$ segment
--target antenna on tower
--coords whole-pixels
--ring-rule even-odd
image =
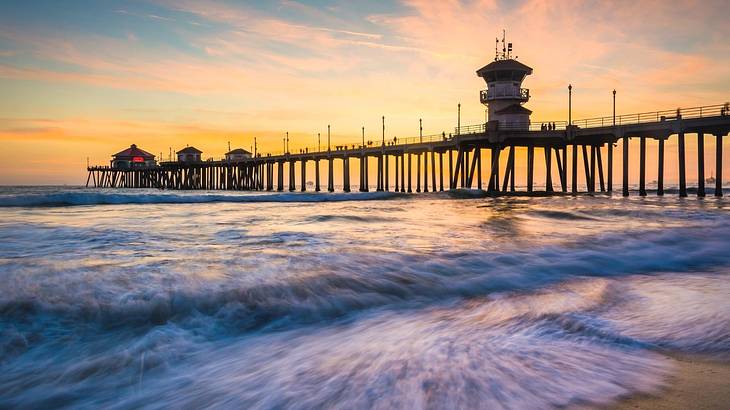
[[[506,43],[505,45],[506,37],[506,31],[507,30],[503,29],[502,48],[502,54],[503,59],[506,58]]]
[[[499,40],[498,38],[495,38],[495,61],[497,61],[499,56],[498,48]]]

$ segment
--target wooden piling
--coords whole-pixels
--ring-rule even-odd
[[[681,131],[677,134],[678,138],[678,152],[679,160],[678,158],[679,176],[679,197],[687,197],[686,182],[686,175],[685,152],[685,142],[684,133],[685,132]]]
[[[629,168],[628,164],[629,160],[629,140],[628,136],[623,136],[623,148],[622,157],[623,155],[622,168],[623,172],[622,179],[622,196],[629,196]]]
[[[533,188],[534,166],[534,146],[530,144],[527,148],[527,192],[533,192]]]
[[[348,193],[351,192],[350,185],[350,170],[349,157],[345,156],[343,159],[343,191]]]
[[[408,181],[407,192],[410,193],[412,192],[412,166],[411,153],[408,153]]]
[[[598,171],[599,178],[600,192],[606,192],[604,177],[604,172],[601,147],[597,147],[596,155]]]
[[[642,136],[640,139],[640,154],[639,152],[640,159],[639,182],[639,196],[646,196],[646,138]]]
[[[434,193],[437,189],[436,170],[436,168],[435,153],[433,149],[431,149],[431,165],[432,185],[432,190]]]
[[[572,159],[572,164],[571,171],[572,183],[571,190],[573,194],[577,194],[577,171],[578,167],[577,158],[578,151],[577,150],[577,143],[573,142],[572,147],[571,153]]]
[[[697,134],[698,140],[697,139],[698,161],[698,178],[697,197],[705,197],[705,183],[704,160],[704,135],[701,131]]]
[[[444,191],[444,184],[443,179],[444,181],[443,162],[443,152],[439,152],[439,189],[440,191]]]
[[[607,192],[611,193],[613,190],[613,142],[609,141],[607,145]]]
[[[658,141],[658,167],[657,190],[657,196],[663,196],[664,192],[664,144],[665,140],[664,137],[660,137]]]
[[[544,150],[545,157],[546,171],[546,192],[553,192],[551,169],[551,157],[552,157],[550,149],[547,146]]]
[[[716,136],[716,174],[715,197],[723,197],[722,184],[722,163],[723,152],[722,148],[723,140],[722,142],[723,135],[719,133]]]
[[[428,170],[428,153],[427,151],[423,153],[423,192],[427,192],[429,191],[428,186],[429,175]]]

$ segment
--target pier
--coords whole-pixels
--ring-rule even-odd
[[[350,192],[353,188],[354,178],[350,174],[352,159],[359,164],[356,189],[363,192],[370,191],[369,170],[372,165],[377,169],[375,185],[376,191],[422,192],[477,188],[493,193],[515,192],[515,159],[518,146],[526,149],[527,171],[525,177],[526,192],[535,192],[534,173],[536,162],[545,168],[545,192],[579,193],[578,173],[583,172],[586,182],[584,192],[613,192],[613,168],[617,162],[613,155],[615,144],[622,144],[622,195],[629,195],[630,180],[629,162],[635,154],[629,151],[629,139],[638,139],[641,145],[638,152],[639,170],[639,195],[646,195],[646,140],[656,141],[658,150],[656,195],[664,195],[664,161],[667,155],[676,155],[678,159],[679,196],[687,196],[685,141],[691,137],[697,138],[698,196],[705,195],[705,188],[704,135],[715,137],[715,196],[722,196],[722,141],[730,131],[730,113],[726,104],[578,120],[570,122],[553,122],[555,129],[545,130],[542,122],[525,126],[490,128],[488,123],[456,127],[450,136],[444,133],[385,141],[373,146],[359,144],[341,145],[315,152],[283,153],[236,160],[204,161],[195,163],[163,162],[157,165],[126,169],[103,166],[88,167],[87,186],[110,188],[156,188],[178,190],[322,191],[325,182],[327,191],[334,192],[335,160],[341,163],[341,191]],[[678,150],[674,153],[665,153],[664,144],[671,138],[676,138]],[[310,162],[314,164],[313,186],[307,187],[307,166]],[[552,181],[553,165],[557,169],[558,181]],[[506,165],[501,168],[499,158],[507,155]],[[482,179],[482,166],[489,170],[487,178]],[[323,176],[321,170],[326,167],[327,175]],[[284,185],[286,175],[289,184]]]

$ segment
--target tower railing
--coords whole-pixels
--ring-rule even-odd
[[[493,100],[504,99],[518,99],[521,101],[525,102],[529,100],[529,89],[524,88],[510,87],[502,88],[496,87],[498,88],[490,88],[480,91],[480,100],[483,104]]]

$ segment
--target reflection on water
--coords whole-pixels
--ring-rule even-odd
[[[626,392],[655,390],[671,368],[655,349],[708,353],[722,359],[730,358],[729,267],[730,215],[723,199],[571,197],[559,198],[476,198],[463,194],[394,195],[385,193],[321,195],[303,194],[162,193],[155,191],[94,191],[53,188],[4,188],[0,193],[0,401],[0,406],[99,408],[173,407],[298,408],[546,408],[585,402],[607,402]]]

